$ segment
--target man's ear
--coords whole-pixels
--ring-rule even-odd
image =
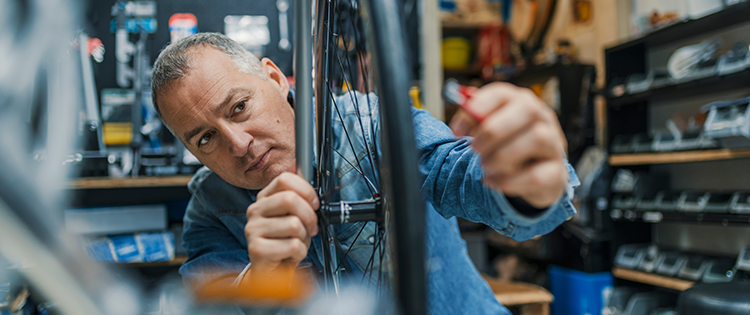
[[[269,80],[273,82],[278,88],[283,97],[286,99],[289,93],[289,83],[286,77],[283,73],[274,62],[267,58],[263,58],[261,61],[261,67],[264,72],[267,76]]]

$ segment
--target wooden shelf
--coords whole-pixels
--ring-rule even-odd
[[[443,69],[443,71],[445,78],[457,78],[461,79],[474,78],[480,79],[485,82],[498,81],[507,81],[511,78],[509,76],[503,73],[495,73],[487,80],[483,77],[481,69],[471,68],[466,68],[464,69]]]
[[[64,188],[71,189],[102,189],[125,188],[137,188],[160,187],[176,187],[187,186],[193,175],[179,175],[177,176],[162,176],[127,178],[81,178],[68,183]]]
[[[123,265],[133,267],[159,267],[178,266],[182,265],[186,261],[188,257],[186,256],[176,256],[170,261],[152,262],[130,263],[121,264]]]
[[[618,278],[652,285],[675,290],[682,291],[686,290],[692,287],[695,283],[690,281],[657,275],[618,267],[614,267],[612,271],[614,276]]]
[[[445,20],[440,22],[443,29],[456,29],[471,30],[475,30],[479,29],[483,27],[492,25],[494,23],[475,23],[460,21],[449,20]],[[500,23],[499,21],[495,23]]]
[[[554,298],[550,292],[543,288],[534,284],[518,282],[503,282],[483,275],[483,277],[488,283],[493,291],[497,300],[502,304],[508,306],[544,303],[545,304],[553,302]]]
[[[456,69],[448,69],[444,68],[443,71],[446,76],[461,75],[473,76],[477,76],[477,77],[482,75],[482,70],[474,67],[468,67],[470,68]]]
[[[685,151],[679,152],[657,153],[629,154],[617,154],[609,156],[609,163],[614,166],[631,165],[663,164],[709,161],[745,158],[750,158],[750,149],[719,149],[717,150]]]

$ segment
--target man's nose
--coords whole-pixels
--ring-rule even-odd
[[[254,139],[252,135],[246,131],[239,125],[228,125],[225,131],[226,135],[226,139],[228,139],[229,150],[232,155],[238,157],[243,157],[248,154],[249,148]]]

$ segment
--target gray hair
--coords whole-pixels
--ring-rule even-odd
[[[191,58],[193,48],[202,47],[212,47],[220,51],[229,56],[240,72],[254,75],[264,80],[267,78],[266,74],[262,71],[260,62],[258,58],[229,37],[219,33],[198,33],[179,40],[165,47],[159,55],[154,64],[152,72],[151,85],[153,105],[157,113],[162,116],[157,101],[158,96],[173,82],[187,75],[194,62]]]

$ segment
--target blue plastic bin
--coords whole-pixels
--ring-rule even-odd
[[[556,266],[550,266],[548,270],[551,293],[554,295],[554,301],[552,305],[552,315],[600,315],[605,304],[607,296],[612,292],[613,282],[612,276],[610,272],[593,273],[587,273]]]

